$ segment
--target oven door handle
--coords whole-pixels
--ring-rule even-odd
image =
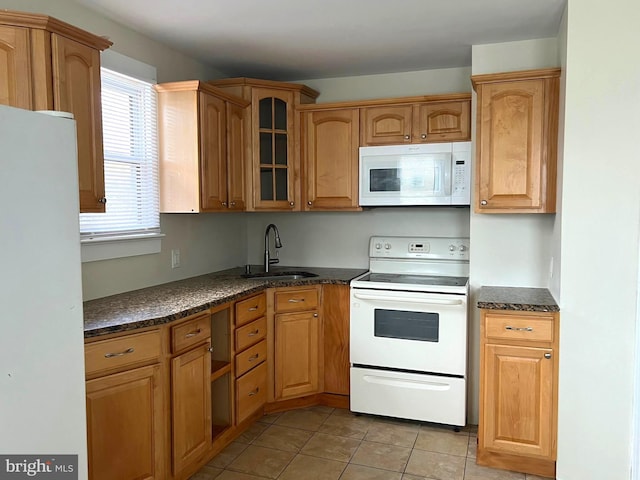
[[[463,305],[463,300],[455,300],[433,299],[398,297],[379,295],[370,295],[358,293],[354,293],[353,296],[358,299],[365,300],[370,300],[388,302],[404,302],[431,305],[445,305],[456,306]]]

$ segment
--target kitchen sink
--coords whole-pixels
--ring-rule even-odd
[[[305,271],[282,271],[280,272],[266,272],[256,273],[242,274],[241,276],[244,278],[266,279],[271,280],[296,280],[308,278],[317,277],[317,274]]]

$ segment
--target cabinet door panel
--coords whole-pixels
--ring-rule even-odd
[[[236,210],[245,210],[245,191],[244,176],[246,157],[247,159],[246,150],[245,116],[247,110],[236,105],[229,103],[227,105],[227,153],[228,205],[229,209]]]
[[[52,48],[54,109],[73,113],[77,127],[78,167],[79,173],[80,212],[105,212],[105,204],[100,201],[104,196],[104,185],[101,98],[100,71],[100,53],[96,50],[56,34],[51,35]]]
[[[526,208],[534,210],[541,207],[541,172],[544,111],[544,80],[539,80],[523,81],[482,85],[479,125],[478,166],[480,208]]]
[[[306,113],[304,121],[305,141],[305,154],[306,200],[305,209],[352,209],[358,206],[358,158],[359,136],[359,109],[313,112]]]
[[[279,210],[277,209],[290,210],[296,207],[295,187],[296,171],[295,139],[293,101],[294,97],[291,91],[278,90],[265,88],[252,88],[252,131],[254,208],[258,209]]]
[[[482,418],[484,422],[484,445],[485,449],[508,453],[548,457],[552,456],[553,414],[553,372],[554,361],[550,358],[545,358],[545,354],[553,356],[553,349],[487,344],[484,351],[485,359],[484,369],[485,381]]]
[[[195,461],[210,448],[212,437],[211,406],[211,355],[206,344],[194,349],[171,360],[172,433],[173,443],[173,472],[176,476]]]
[[[363,123],[362,146],[368,145],[370,146],[381,145],[411,143],[413,105],[401,105],[399,106],[369,107],[361,109],[363,118],[362,123]]]
[[[429,103],[417,106],[416,110],[418,118],[414,125],[415,130],[413,137],[415,142],[438,142],[465,141],[470,139],[470,101],[461,101],[457,102],[437,103]]]
[[[30,58],[29,30],[27,28],[0,26],[0,104],[26,109],[32,109],[32,84]]]
[[[313,311],[299,313],[281,314],[275,316],[275,393],[277,399],[294,397],[318,392],[319,362],[320,323],[317,313]]]
[[[226,106],[223,100],[200,92],[199,98],[200,106],[200,122],[201,126],[200,133],[201,149],[200,153],[201,189],[201,203],[203,211],[227,210],[227,170],[226,147]]]
[[[162,393],[160,381],[160,367],[155,365],[88,381],[86,385],[89,471],[89,477],[93,480],[132,479],[163,479],[163,424]]]

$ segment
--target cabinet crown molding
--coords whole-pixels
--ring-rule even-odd
[[[85,45],[102,51],[110,47],[113,43],[108,38],[95,35],[72,25],[47,15],[8,10],[0,10],[0,25],[16,26],[34,29],[45,30],[74,40]]]
[[[561,72],[561,68],[550,68],[544,69],[525,70],[500,73],[473,75],[471,78],[472,85],[475,91],[477,86],[481,84],[501,82],[510,81],[527,80],[549,78],[555,78],[560,76]]]
[[[321,93],[303,84],[267,80],[244,77],[235,77],[216,80],[212,80],[206,83],[215,86],[241,86],[260,87],[298,91],[302,94],[312,98],[315,100]]]
[[[206,82],[195,80],[188,81],[180,81],[153,85],[157,92],[197,91],[210,94],[244,108],[249,106],[251,102],[231,94]]]

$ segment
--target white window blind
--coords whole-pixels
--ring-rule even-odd
[[[83,238],[95,238],[121,236],[134,236],[144,234],[159,233],[158,161],[156,111],[156,95],[151,83],[140,80],[106,69],[102,67],[102,99],[103,133],[106,209],[106,213],[80,214],[80,230]]]

